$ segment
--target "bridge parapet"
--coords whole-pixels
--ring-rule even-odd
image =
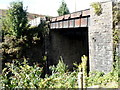
[[[88,27],[89,25],[90,18],[89,20],[90,16],[90,9],[88,9],[80,11],[65,15],[56,17],[53,17],[50,21],[50,29],[54,29],[67,28],[71,28],[84,27]]]

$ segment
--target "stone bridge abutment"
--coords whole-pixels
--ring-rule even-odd
[[[96,15],[96,14],[93,7],[92,7],[89,9],[77,12],[72,13],[67,15],[55,17],[51,19],[50,28],[50,33],[51,40],[50,38],[51,45],[50,52],[51,56],[48,56],[51,58],[50,61],[53,60],[52,64],[54,61],[57,62],[56,60],[58,60],[59,56],[63,56],[63,58],[65,61],[65,63],[70,65],[71,67],[72,65],[72,64],[75,60],[80,61],[81,58],[80,57],[85,54],[86,55],[89,57],[89,67],[90,71],[101,71],[107,73],[111,71],[113,66],[113,2],[111,1],[105,1],[107,2],[102,2],[100,3],[102,10],[100,15]]]

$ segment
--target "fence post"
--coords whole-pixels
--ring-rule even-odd
[[[79,90],[81,90],[79,89],[83,90],[83,74],[84,73],[80,72],[78,74],[78,86]]]

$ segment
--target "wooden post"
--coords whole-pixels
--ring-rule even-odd
[[[80,72],[78,74],[78,86],[79,90],[83,90],[83,74],[84,73]]]

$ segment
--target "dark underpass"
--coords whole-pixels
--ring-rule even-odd
[[[52,64],[56,65],[58,62],[61,56],[65,64],[66,64],[70,67],[68,68],[71,69],[73,68],[73,63],[78,62],[76,63],[81,63],[81,56],[85,55],[88,56],[88,29],[87,27],[81,27],[79,28],[71,28],[65,29],[67,28],[63,29],[65,28],[59,29],[54,29],[50,30],[50,34],[49,39],[50,42],[48,54],[48,65],[54,65]],[[89,63],[88,64],[89,66]]]

